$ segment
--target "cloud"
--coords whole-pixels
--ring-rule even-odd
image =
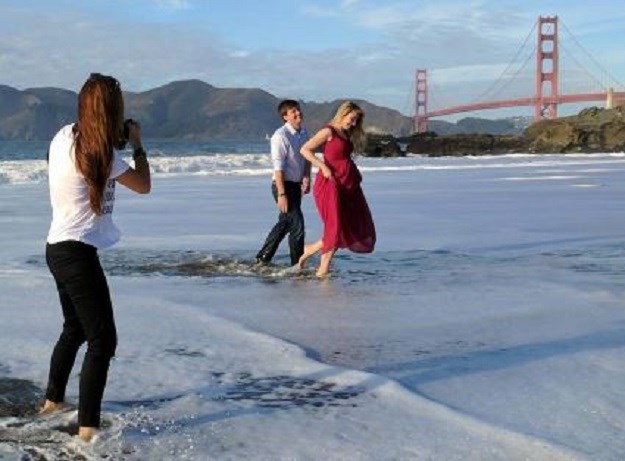
[[[156,3],[160,6],[177,10],[183,10],[191,8],[191,0],[156,0]]]
[[[215,33],[204,23],[130,23],[124,19],[96,17],[73,10],[61,10],[52,15],[0,6],[0,67],[1,83],[22,88],[37,86],[54,86],[76,90],[92,70],[116,75],[126,90],[141,91],[182,79],[199,79],[220,87],[254,87],[261,88],[279,97],[324,101],[342,98],[361,98],[411,114],[413,107],[414,69],[428,68],[432,92],[438,94],[430,99],[431,109],[469,102],[499,76],[531,29],[536,18],[531,11],[504,10],[506,2],[492,3],[448,0],[435,3],[421,2],[417,11],[413,1],[388,1],[381,7],[373,0],[332,0],[334,8],[323,8],[311,3],[299,7],[318,17],[334,15],[344,30],[371,31],[372,39],[355,46],[342,47],[339,39],[334,47],[314,50],[264,48],[235,44],[226,36]],[[598,16],[593,14],[585,28],[576,23],[567,25],[571,30],[595,35]],[[520,91],[531,93],[531,83],[519,78],[517,82]],[[615,47],[609,58],[623,65],[624,59]],[[174,2],[168,4],[192,6],[190,1]],[[306,23],[313,27],[319,24],[312,19]],[[529,39],[530,46],[534,45],[534,36]]]
[[[77,89],[91,71],[97,71],[114,75],[119,78],[126,90],[141,91],[180,79],[200,79],[217,86],[228,87],[259,87],[276,95],[319,101],[343,98],[362,98],[409,113],[412,111],[410,99],[415,67],[447,67],[446,75],[454,75],[455,83],[452,78],[441,79],[441,85],[460,85],[464,82],[473,83],[474,77],[463,71],[463,67],[484,59],[483,49],[493,50],[497,47],[457,19],[447,18],[447,24],[421,23],[416,27],[402,10],[395,14],[389,9],[383,22],[389,25],[382,42],[365,44],[355,47],[307,51],[269,50],[259,49],[252,51],[233,45],[220,37],[187,24],[135,24],[131,27],[116,20],[83,16],[76,12],[64,12],[52,17],[23,12],[7,19],[16,26],[14,32],[0,36],[0,74],[18,87],[49,86]],[[348,18],[362,26],[372,12],[358,10]],[[451,52],[458,55],[454,66],[448,65]],[[453,42],[447,50],[441,51],[436,47],[447,46],[445,40]],[[489,70],[488,63],[483,63],[485,73]],[[459,70],[453,73],[455,65]]]
[[[340,0],[336,6],[324,6],[314,3],[309,3],[302,6],[300,10],[305,15],[315,18],[342,17],[351,14],[357,4],[361,3],[361,0]]]
[[[301,11],[304,15],[315,18],[319,18],[336,17],[340,15],[338,11],[333,9],[314,4],[308,4],[301,7]]]
[[[246,58],[250,56],[251,54],[251,52],[246,50],[237,50],[230,53],[229,54],[230,57],[237,58]]]
[[[131,27],[113,19],[86,17],[77,13],[65,12],[51,17],[32,13],[14,13],[8,21],[15,26],[15,33],[5,33],[0,36],[0,54],[10,58],[0,60],[0,75],[14,85],[21,88],[37,86],[57,86],[75,90],[91,71],[117,75],[126,87],[136,90],[144,90],[155,84],[162,84],[177,79],[200,75],[207,76],[207,69],[226,65],[231,50],[220,38],[203,31],[195,31],[186,25],[146,24],[135,24]]]

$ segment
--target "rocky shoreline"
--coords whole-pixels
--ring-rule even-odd
[[[625,151],[625,106],[620,106],[613,109],[603,109],[595,107],[584,109],[577,115],[550,120],[542,120],[531,125],[519,136],[509,135],[469,134],[448,135],[440,136],[432,132],[417,134],[404,138],[396,138],[390,135],[371,134],[364,155],[374,157],[397,157],[409,154],[419,154],[433,157],[444,156],[492,155],[514,153],[568,153],[621,152]]]

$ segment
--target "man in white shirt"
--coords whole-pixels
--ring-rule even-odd
[[[279,212],[278,220],[269,233],[263,246],[256,256],[257,262],[263,264],[269,263],[274,256],[281,242],[288,232],[291,265],[297,264],[304,250],[304,218],[301,209],[301,197],[310,192],[310,163],[300,153],[301,146],[309,139],[307,131],[302,126],[302,112],[298,102],[293,100],[283,100],[278,106],[278,111],[284,121],[284,125],[276,130],[271,138],[271,155],[273,166],[272,193]]]

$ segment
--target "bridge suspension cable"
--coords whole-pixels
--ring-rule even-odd
[[[532,50],[527,56],[521,66],[517,70],[517,71],[504,81],[502,82],[502,86],[498,89],[498,93],[493,93],[493,96],[489,99],[493,99],[498,94],[502,94],[504,90],[506,90],[521,74],[524,71],[528,68],[529,63],[535,59],[534,50]]]
[[[617,79],[596,60],[581,44],[573,34],[564,22],[561,19],[561,23],[568,34],[573,40],[580,50],[591,60],[594,65],[614,83],[619,87],[625,87],[625,85]]]
[[[579,68],[583,73],[587,80],[596,84],[599,89],[605,89],[605,85],[595,76],[582,64],[578,61],[574,54],[570,50],[569,52],[569,47],[563,46],[561,43],[561,50],[564,51],[568,59],[571,59]],[[562,86],[562,79],[560,83]],[[563,73],[565,73],[564,70],[563,68]],[[587,91],[589,89],[584,89]]]
[[[513,58],[509,62],[507,66],[495,81],[485,90],[471,101],[472,104],[485,99],[490,93],[492,90],[495,95],[494,89],[498,84],[503,83],[504,86],[497,91],[501,91],[507,87],[513,79],[517,77],[527,64],[528,61],[534,57],[534,55],[530,54],[523,64],[511,77],[504,79],[504,76],[512,66],[512,65],[516,63],[521,53],[526,46],[530,39],[534,34],[537,25],[536,22],[526,37],[521,45],[517,50]],[[533,48],[531,53],[535,52]]]
[[[534,106],[534,119],[556,118],[559,104],[573,104],[592,101],[605,101],[607,108],[625,101],[625,91],[616,91],[611,87],[607,88],[596,76],[597,71],[591,72],[593,66],[582,65],[574,54],[566,47],[559,43],[558,16],[540,16],[512,59],[501,74],[488,88],[475,98],[473,103],[451,105],[442,109],[428,110],[425,101],[429,100],[428,93],[432,86],[427,79],[427,69],[419,69],[416,74],[415,121],[415,131],[422,133],[427,130],[427,121],[432,117],[438,117],[479,110],[526,106]],[[500,92],[513,83],[522,81],[524,77],[518,78],[521,73],[528,65],[533,56],[537,59],[534,74],[534,91],[529,96],[500,98],[496,100],[490,96],[496,89]],[[571,78],[562,79],[559,58],[559,48],[567,54],[567,61],[575,63],[588,80],[576,91],[561,91],[561,84]],[[575,44],[600,72],[623,89],[623,84],[598,63],[596,59],[582,46],[564,23],[565,31]],[[519,68],[512,72],[535,30],[537,33],[537,43],[531,54],[523,60]],[[600,91],[588,88],[592,82],[599,85]]]

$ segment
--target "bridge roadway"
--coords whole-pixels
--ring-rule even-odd
[[[538,98],[534,97],[476,103],[455,106],[428,112],[420,117],[429,118],[479,110],[523,106],[535,106]],[[600,92],[596,93],[562,94],[554,98],[543,97],[544,104],[555,104],[574,103],[592,101],[606,101],[608,94],[607,92]],[[625,92],[612,92],[613,101],[621,101],[625,100]]]

